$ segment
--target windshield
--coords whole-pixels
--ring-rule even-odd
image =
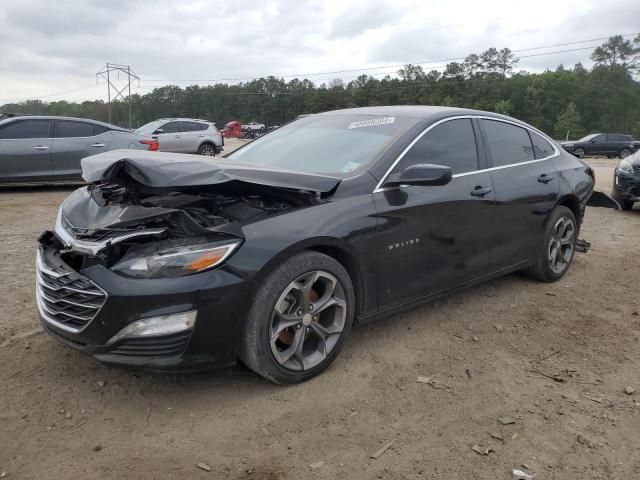
[[[595,134],[591,134],[584,137],[577,141],[585,142],[590,141],[595,138],[602,134],[597,133]]]
[[[305,117],[282,127],[230,154],[227,158],[249,164],[303,172],[345,176],[369,164],[396,139],[415,123],[416,119],[399,117],[362,115],[324,114]]]
[[[136,130],[135,133],[148,135],[153,133],[158,128],[167,122],[161,120],[157,120],[146,124]]]

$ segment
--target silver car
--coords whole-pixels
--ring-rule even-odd
[[[136,133],[153,136],[160,144],[160,151],[186,153],[195,153],[208,156],[213,156],[222,151],[224,143],[223,137],[214,124],[205,120],[185,118],[162,118],[149,123],[137,129]]]
[[[0,185],[40,184],[57,183],[82,183],[80,159],[110,150],[121,149],[158,150],[158,142],[150,136],[143,136],[113,125],[77,117],[31,116],[17,116],[0,120]]]

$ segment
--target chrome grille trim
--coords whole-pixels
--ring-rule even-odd
[[[107,293],[88,278],[78,275],[79,278],[69,279],[70,272],[60,273],[48,267],[45,262],[42,250],[38,249],[36,260],[36,297],[39,313],[46,322],[71,333],[77,333],[83,330],[97,315],[107,300]],[[77,285],[85,284],[88,288],[82,288]]]
[[[104,240],[95,242],[77,239],[74,235],[65,228],[64,223],[71,225],[67,218],[63,219],[63,214],[61,207],[57,216],[55,228],[55,234],[65,247],[74,251],[95,256],[97,253],[111,245],[133,238],[143,236],[156,235],[164,232],[166,228],[157,228],[140,230],[115,236]]]

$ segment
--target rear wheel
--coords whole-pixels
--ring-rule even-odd
[[[352,283],[345,269],[334,258],[315,252],[305,252],[290,258],[268,276],[258,290],[248,317],[240,357],[247,366],[266,379],[279,384],[291,384],[304,381],[320,373],[328,367],[337,356],[349,334],[353,322],[355,299]]]
[[[573,154],[579,158],[583,158],[585,155],[585,151],[583,148],[579,147],[574,150]]]
[[[205,143],[200,146],[198,150],[198,154],[205,156],[215,156],[216,150],[214,145],[209,143]]]
[[[544,234],[542,243],[537,250],[534,264],[523,271],[526,276],[545,282],[552,282],[560,279],[568,270],[573,260],[577,235],[577,223],[573,213],[568,207],[560,206],[554,210],[549,218]]]

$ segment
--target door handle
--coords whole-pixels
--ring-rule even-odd
[[[552,181],[554,176],[544,173],[540,175],[537,180],[538,182],[546,184]]]
[[[103,143],[95,143],[90,146],[92,147],[97,147],[95,148],[103,147],[106,145]]]
[[[469,193],[473,196],[479,197],[483,197],[494,190],[490,187],[477,186]]]
[[[40,145],[38,146],[32,147],[36,150],[47,150],[51,147],[47,146]]]

